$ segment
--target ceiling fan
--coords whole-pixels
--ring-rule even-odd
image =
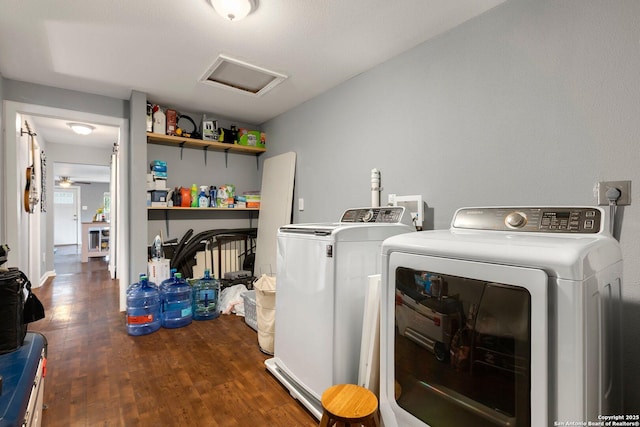
[[[60,176],[56,181],[57,185],[64,188],[70,187],[73,184],[91,184],[91,182],[76,181],[71,179],[69,176]]]

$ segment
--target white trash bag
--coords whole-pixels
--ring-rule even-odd
[[[248,290],[244,284],[239,284],[223,289],[221,293],[220,293],[218,309],[223,314],[229,314],[234,313],[239,316],[245,316],[244,305],[244,300],[241,295]]]

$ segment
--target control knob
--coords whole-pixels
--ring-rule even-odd
[[[519,212],[513,212],[508,214],[505,220],[506,225],[511,228],[521,228],[525,226],[527,222],[527,218],[523,213]]]
[[[365,214],[363,218],[363,222],[369,222],[373,220],[374,215],[374,211],[371,209],[369,209]]]

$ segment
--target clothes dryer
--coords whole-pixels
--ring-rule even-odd
[[[516,208],[466,208],[456,211],[450,230],[428,231],[390,237],[382,245],[380,409],[384,427],[406,427],[455,425],[540,427],[570,422],[579,423],[599,422],[600,416],[622,414],[621,334],[621,289],[622,257],[618,242],[610,236],[604,209],[591,207],[520,207]]]

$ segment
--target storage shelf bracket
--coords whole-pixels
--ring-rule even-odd
[[[185,141],[183,141],[179,143],[180,149],[180,160],[184,159],[183,158],[183,151],[185,143]]]
[[[205,167],[207,164],[207,154],[209,147],[208,145],[203,147],[204,155],[204,161]]]
[[[227,148],[224,150],[225,156],[225,168],[229,167],[228,166],[228,156],[229,148]]]

